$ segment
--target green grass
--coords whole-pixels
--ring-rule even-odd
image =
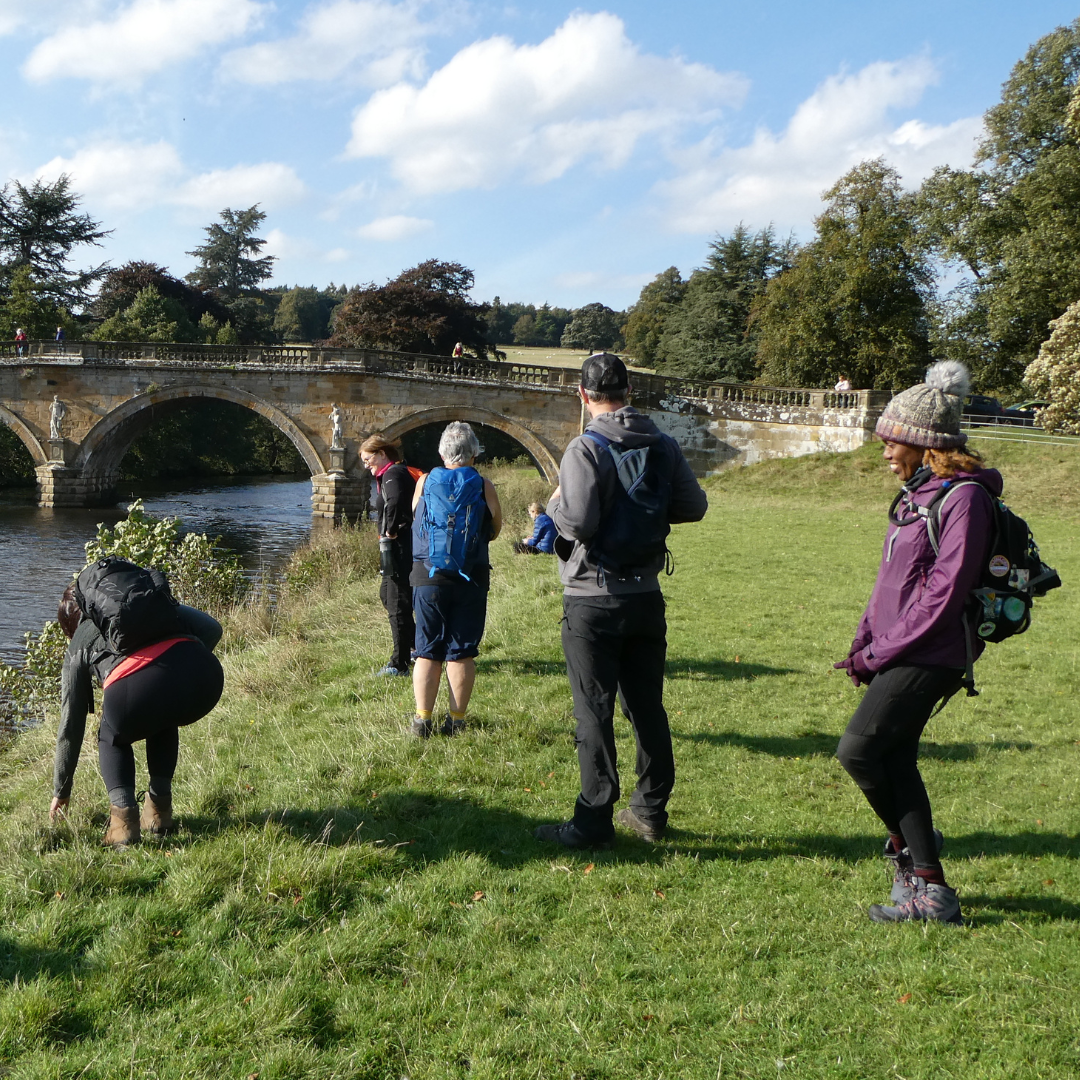
[[[880,826],[832,754],[859,694],[830,665],[845,653],[875,571],[892,484],[873,452],[772,463],[718,477],[705,523],[675,529],[676,575],[665,582],[670,618],[668,700],[679,772],[667,843],[651,846],[624,834],[610,853],[557,853],[531,839],[536,823],[565,818],[578,788],[570,703],[558,641],[560,590],[548,560],[514,558],[500,540],[471,730],[458,739],[415,743],[403,733],[412,698],[405,682],[372,677],[388,652],[388,632],[370,580],[314,594],[268,637],[247,629],[226,658],[227,696],[213,716],[184,732],[175,795],[183,826],[178,837],[118,855],[97,846],[106,806],[89,739],[76,783],[71,827],[46,826],[53,724],[21,737],[0,756],[0,1074],[13,1077],[508,1078],[766,1077],[1073,1078],[1080,1072],[1080,915],[1076,583],[1080,578],[1080,458],[1012,445],[1001,452],[1010,503],[1029,520],[1067,586],[1040,602],[1029,634],[991,648],[977,670],[982,696],[955,700],[928,728],[923,764],[968,927],[872,925],[865,907],[888,896]],[[619,721],[624,781],[632,785],[633,739]]]

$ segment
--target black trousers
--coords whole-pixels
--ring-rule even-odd
[[[415,626],[413,612],[412,589],[407,578],[399,580],[389,575],[383,575],[380,584],[380,598],[388,615],[392,636],[392,653],[390,659],[390,664],[400,670],[408,670],[415,639]]]
[[[902,836],[910,850],[915,867],[932,867],[939,864],[929,799],[917,764],[918,746],[923,730],[938,700],[959,688],[964,672],[958,669],[917,665],[900,665],[878,673],[870,683],[838,746],[837,756],[890,833]]]
[[[633,728],[637,745],[636,772],[639,780],[629,803],[641,819],[663,826],[667,821],[666,805],[674,785],[675,773],[670,730],[663,702],[663,683],[666,654],[665,602],[661,591],[624,596],[564,597],[562,641],[573,698],[581,787],[573,817],[580,831],[595,838],[611,836],[613,808],[620,795],[613,719],[616,699]]]
[[[202,718],[217,704],[223,690],[223,671],[217,658],[198,641],[180,641],[147,666],[109,685],[103,693],[101,722],[98,737],[99,765],[107,789],[134,788],[136,779],[133,743],[145,740],[149,776],[171,779],[175,771],[178,754],[178,729]]]

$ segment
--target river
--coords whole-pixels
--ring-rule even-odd
[[[253,576],[279,568],[296,548],[309,538],[312,524],[309,477],[172,480],[167,482],[127,484],[124,497],[115,509],[41,509],[34,504],[32,490],[20,491],[0,490],[0,582],[4,582],[4,595],[0,607],[0,659],[11,662],[21,656],[24,631],[39,631],[45,621],[55,618],[57,602],[73,573],[84,564],[84,544],[94,536],[99,521],[113,525],[125,516],[124,507],[136,498],[142,498],[147,511],[156,516],[180,517],[184,532],[202,532],[218,537],[240,556],[247,572]]]

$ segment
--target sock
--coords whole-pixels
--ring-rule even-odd
[[[124,809],[128,809],[137,807],[135,789],[132,785],[131,787],[120,787],[109,789],[109,797],[111,805]]]
[[[172,778],[159,777],[151,776],[149,782],[149,793],[156,803],[160,804],[167,803],[171,803],[172,797]]]
[[[889,838],[892,848],[893,854],[898,855],[902,852],[906,845],[902,836],[894,833],[890,833]]]
[[[416,718],[423,720],[430,720],[432,715],[432,710],[425,710],[417,708],[415,711]]]
[[[450,718],[454,720],[461,721],[465,720],[466,710],[458,711],[450,709],[449,714]]]
[[[922,879],[928,884],[946,885],[943,869],[940,863],[930,867],[915,867],[913,872],[917,876]]]

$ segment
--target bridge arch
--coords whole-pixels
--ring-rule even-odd
[[[467,405],[451,405],[419,410],[382,429],[389,438],[397,438],[417,428],[437,424],[447,424],[453,421],[475,422],[501,431],[521,444],[533,459],[547,481],[553,485],[558,483],[558,462],[549,448],[537,435],[512,418],[480,407]]]
[[[20,439],[30,454],[35,468],[47,463],[48,458],[39,441],[24,421],[16,414],[0,404],[0,421],[12,430]]]
[[[244,407],[261,415],[289,438],[313,475],[324,472],[325,466],[311,441],[301,428],[284,412],[259,398],[240,389],[191,383],[154,390],[129,399],[100,419],[83,439],[75,463],[88,476],[99,477],[111,483],[117,475],[120,463],[135,438],[148,427],[154,410],[159,407],[174,408],[193,400],[222,400]]]

